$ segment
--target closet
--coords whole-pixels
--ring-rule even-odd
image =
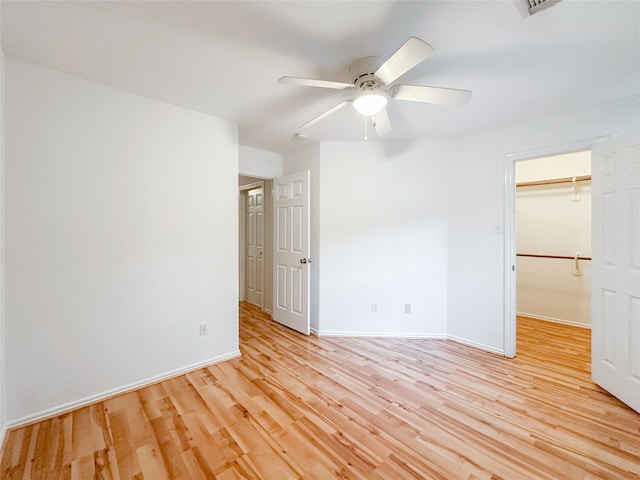
[[[516,306],[518,315],[580,326],[589,327],[591,321],[591,151],[574,153],[516,162],[516,241],[517,263],[517,301]]]

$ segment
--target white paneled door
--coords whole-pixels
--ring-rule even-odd
[[[309,187],[310,171],[305,171],[274,179],[274,291],[273,314],[274,320],[288,327],[307,335],[310,331],[309,306],[309,284],[311,263],[310,252],[310,229],[309,225],[310,205]]]
[[[252,189],[247,192],[246,230],[246,298],[250,303],[263,307],[263,299],[264,245],[264,222],[263,207],[264,201],[263,189],[260,187]]]
[[[593,270],[592,321],[592,380],[640,413],[640,130],[617,138],[593,148],[592,164],[593,212],[593,237],[592,266]]]

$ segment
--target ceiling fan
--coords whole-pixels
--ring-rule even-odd
[[[342,90],[356,90],[355,96],[336,105],[299,127],[303,129],[312,125],[350,104],[361,114],[371,118],[376,133],[381,136],[391,131],[391,124],[385,107],[389,99],[393,99],[445,105],[464,105],[471,96],[471,91],[467,90],[415,85],[389,85],[402,75],[416,66],[432,54],[435,49],[417,37],[410,37],[395,53],[385,61],[378,57],[366,57],[358,60],[351,65],[350,70],[353,79],[353,83],[285,76],[279,79],[278,83]]]

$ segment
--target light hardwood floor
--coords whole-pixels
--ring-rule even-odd
[[[217,364],[8,433],[1,465],[2,479],[221,479],[258,478],[273,480],[294,478],[317,479],[625,479],[640,478],[640,416],[589,381],[589,330],[520,318],[518,324],[518,358],[508,359],[445,340],[338,338],[304,337],[276,324],[253,307],[241,304],[241,358]]]

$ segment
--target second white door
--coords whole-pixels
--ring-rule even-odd
[[[247,192],[246,223],[246,297],[247,301],[258,306],[263,307],[263,300],[264,290],[263,286],[264,258],[264,197],[262,187],[252,189]]]

